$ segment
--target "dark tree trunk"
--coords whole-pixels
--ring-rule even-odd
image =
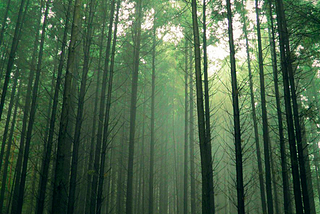
[[[256,13],[257,28],[258,46],[259,65],[260,87],[261,104],[262,116],[263,133],[264,149],[265,166],[266,180],[266,188],[267,202],[268,214],[273,214],[273,206],[272,187],[271,176],[270,155],[270,150],[269,152],[270,146],[269,129],[268,122],[268,118],[266,106],[265,84],[264,75],[263,61],[262,50],[262,46],[261,37],[259,11],[258,4],[258,0],[255,1]]]
[[[0,34],[0,47],[2,46],[4,31],[5,33],[5,29],[7,21],[8,14],[11,2],[11,0],[8,0],[7,3],[6,9],[5,12],[3,19],[2,26]]]
[[[271,31],[270,43],[272,63],[273,72],[274,88],[276,99],[277,117],[278,123],[278,127],[280,146],[281,163],[282,173],[282,182],[284,202],[284,210],[285,214],[291,214],[292,212],[292,206],[290,197],[289,184],[288,170],[287,165],[287,160],[285,148],[285,143],[283,129],[283,122],[281,109],[280,96],[278,82],[278,76],[277,61],[275,45],[275,37],[273,20],[272,5],[270,0],[268,1],[268,5],[269,15],[268,17],[270,22],[269,32]]]
[[[228,26],[229,44],[230,52],[231,74],[232,94],[233,109],[234,123],[235,148],[236,158],[236,174],[237,198],[237,202],[238,214],[245,214],[244,197],[243,174],[242,159],[241,133],[240,124],[239,100],[239,91],[237,84],[236,69],[235,52],[233,36],[232,15],[230,0],[227,0],[227,4]]]
[[[204,113],[203,96],[202,82],[201,73],[201,63],[200,48],[199,33],[197,17],[197,4],[195,0],[192,0],[192,13],[193,27],[194,43],[195,65],[196,80],[197,102],[198,123],[199,133],[200,150],[201,158],[201,163],[202,185],[202,214],[214,213],[214,208],[212,176],[212,165],[211,161],[209,161],[212,157],[208,157],[211,152],[207,151],[209,147],[206,137],[205,117]]]
[[[5,157],[2,162],[4,162],[4,166],[2,172],[2,179],[0,197],[0,213],[5,213],[3,209],[3,205],[4,203],[6,186],[7,182],[8,168],[11,149],[13,137],[14,129],[16,121],[17,112],[19,104],[20,99],[19,101],[21,90],[21,88],[22,82],[20,82],[16,97],[15,101],[15,105],[14,109],[13,116],[11,124],[10,131],[7,144],[7,148],[6,152]]]
[[[287,57],[287,45],[285,42],[287,35],[285,32],[284,17],[284,13],[282,0],[276,0],[277,18],[278,29],[279,33],[280,51],[281,63],[283,79],[283,83],[285,104],[285,109],[287,125],[287,129],[289,137],[289,143],[291,163],[293,180],[294,191],[296,210],[297,213],[303,213],[303,209],[301,195],[301,191],[300,187],[298,162],[297,153],[295,142],[294,126],[293,121],[292,111],[291,104],[290,89],[288,77],[288,68],[289,64]]]
[[[81,81],[80,91],[78,101],[78,105],[74,135],[73,147],[72,160],[70,180],[69,196],[68,205],[68,214],[73,214],[74,212],[76,192],[78,167],[80,139],[84,108],[86,91],[87,82],[89,67],[90,53],[90,49],[92,40],[93,28],[94,11],[95,5],[95,1],[91,0],[89,6],[89,14],[84,49],[84,61],[82,74]]]
[[[243,14],[243,22],[244,24],[243,29],[245,37],[246,42],[246,46],[247,60],[249,77],[250,97],[251,99],[252,117],[254,129],[254,132],[256,149],[257,163],[258,164],[259,180],[260,193],[262,209],[263,214],[267,214],[266,204],[265,191],[262,163],[261,153],[260,146],[260,142],[259,137],[257,120],[255,104],[255,100],[253,88],[253,78],[251,69],[251,65],[250,60],[251,62],[250,55],[249,46],[247,28],[247,20],[245,14]]]
[[[4,152],[7,139],[7,137],[9,130],[11,116],[13,108],[13,106],[15,102],[15,97],[16,87],[18,82],[19,72],[19,68],[17,68],[16,72],[15,72],[13,85],[11,91],[10,103],[9,104],[8,110],[5,127],[2,138],[1,150],[0,155],[0,171],[1,171],[3,160]]]
[[[78,38],[80,30],[80,26],[81,0],[76,0],[74,5],[72,29],[71,30],[71,39],[69,48],[67,64],[63,98],[62,110],[61,114],[57,153],[55,173],[54,184],[54,188],[52,206],[52,214],[62,214],[67,212],[68,202],[68,192],[69,170],[69,165],[70,165],[68,156],[69,156],[71,152],[70,141],[69,123],[71,110],[72,100],[72,95],[73,73],[75,69],[76,47],[78,43]]]
[[[43,52],[45,39],[45,33],[47,22],[47,17],[49,12],[49,8],[51,1],[52,0],[47,0],[45,10],[43,21],[41,38],[40,43],[39,53],[36,73],[36,77],[34,82],[32,94],[32,100],[29,120],[28,123],[28,128],[26,138],[24,156],[22,171],[21,176],[21,180],[18,184],[17,182],[16,185],[19,184],[19,189],[20,187],[19,194],[17,208],[16,212],[12,212],[15,213],[21,213],[22,211],[23,201],[24,197],[25,185],[27,173],[27,168],[29,157],[30,146],[31,142],[33,127],[35,119],[36,108],[38,95],[38,87],[39,89],[41,71],[42,63]],[[12,207],[12,211],[14,210]]]
[[[106,50],[106,54],[103,75],[102,80],[102,84],[100,98],[100,102],[99,111],[97,140],[95,152],[94,166],[93,168],[94,172],[93,177],[91,190],[91,194],[90,213],[96,213],[97,193],[98,180],[99,176],[99,171],[101,167],[99,165],[101,154],[101,147],[103,136],[103,124],[105,116],[104,114],[105,106],[105,98],[107,82],[108,69],[110,58],[110,52],[112,36],[112,30],[114,17],[115,1],[116,0],[112,0],[111,5],[111,9],[109,23],[108,36]]]
[[[0,104],[0,122],[4,106],[7,91],[14,62],[16,53],[20,39],[21,32],[25,18],[25,15],[27,11],[29,3],[29,0],[21,0],[18,16],[14,32],[14,34],[12,42],[8,61],[7,68],[4,80],[1,97]],[[26,4],[25,8],[24,9],[25,2]],[[0,45],[1,47],[1,42]]]
[[[38,191],[37,201],[36,208],[36,214],[42,214],[44,209],[46,190],[49,174],[49,170],[53,141],[55,133],[56,116],[57,114],[59,100],[59,95],[62,78],[62,73],[65,55],[65,51],[67,40],[68,34],[71,5],[72,1],[69,1],[67,9],[65,26],[64,31],[62,42],[60,58],[58,67],[58,71],[57,78],[55,86],[50,121],[47,143],[45,147],[45,152],[44,157],[42,161],[40,176]]]
[[[116,16],[115,19],[115,25],[113,37],[113,44],[111,52],[111,62],[109,72],[108,89],[107,96],[107,100],[105,112],[104,130],[103,135],[103,140],[101,156],[100,170],[99,177],[98,193],[97,198],[97,209],[96,213],[99,214],[101,213],[102,198],[102,194],[104,179],[105,162],[108,144],[109,134],[109,128],[110,112],[112,100],[113,80],[114,72],[115,50],[116,52],[117,28],[119,16],[120,2],[119,0],[117,2]]]
[[[135,131],[136,111],[138,80],[138,76],[140,56],[141,29],[142,9],[142,0],[137,0],[135,16],[134,30],[135,34],[134,39],[134,51],[133,55],[134,59],[133,64],[134,66],[132,76],[131,102],[130,107],[130,123],[129,146],[129,151],[127,180],[126,207],[126,214],[133,214],[132,204],[133,206],[133,184],[132,186],[133,180],[133,163],[134,153]]]

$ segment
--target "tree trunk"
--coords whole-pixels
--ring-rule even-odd
[[[7,182],[8,166],[10,161],[9,161],[11,150],[12,143],[14,130],[15,125],[16,121],[17,112],[19,104],[20,99],[19,101],[21,91],[22,81],[21,81],[18,89],[15,101],[15,105],[11,125],[10,131],[7,144],[7,148],[4,160],[1,162],[4,162],[4,166],[2,172],[2,179],[0,197],[0,213],[5,213],[3,209],[3,205],[4,203],[6,186]],[[13,164],[12,161],[11,164]]]
[[[284,210],[285,214],[291,214],[292,212],[292,207],[289,188],[289,180],[288,175],[287,160],[285,148],[285,143],[283,129],[283,122],[281,109],[280,96],[278,82],[278,76],[277,61],[275,45],[275,37],[273,20],[272,5],[270,0],[268,2],[269,16],[267,16],[269,19],[270,23],[269,32],[269,37],[270,35],[270,28],[271,30],[270,44],[273,72],[274,88],[276,99],[277,117],[278,123],[278,127],[280,146],[281,161],[282,175],[282,182],[284,202]]]
[[[27,11],[29,3],[29,0],[21,0],[18,16],[15,28],[10,52],[8,61],[7,68],[4,80],[3,86],[0,103],[0,122],[4,106],[7,91],[12,69],[14,64],[15,56],[18,46],[20,39],[21,32],[25,18],[25,15]],[[25,2],[26,3],[25,10],[24,8]],[[1,47],[1,42],[0,45]]]
[[[188,80],[189,82],[188,77],[189,76],[188,69],[188,45],[187,36],[185,36],[185,70],[184,68],[185,76],[185,113],[184,117],[185,122],[184,127],[184,192],[183,190],[184,195],[183,200],[183,213],[187,214],[188,212],[188,161],[188,148],[189,144],[188,139],[188,122],[189,124],[188,117]]]
[[[52,206],[52,214],[62,214],[67,212],[68,200],[68,191],[69,169],[68,157],[71,151],[70,150],[71,148],[69,144],[70,142],[70,137],[71,133],[68,132],[69,120],[69,116],[71,109],[72,101],[71,92],[72,94],[73,74],[75,65],[76,51],[76,47],[78,43],[78,36],[80,32],[80,26],[81,0],[76,0],[74,5],[72,29],[71,30],[71,39],[69,48],[64,89],[63,100],[58,141],[57,155],[55,172],[54,187]]]
[[[4,31],[5,33],[5,29],[7,21],[8,13],[10,6],[11,0],[8,0],[7,3],[7,5],[3,19],[2,26],[0,34],[0,47],[2,46]]]
[[[19,68],[17,68],[17,69],[14,76],[14,82],[11,91],[10,103],[9,104],[8,110],[5,127],[2,138],[1,150],[0,155],[0,172],[2,166],[4,153],[7,137],[9,130],[11,116],[13,108],[13,106],[15,102],[15,97],[16,87],[18,82],[19,74]]]
[[[105,116],[104,117],[105,103],[105,98],[107,82],[108,69],[109,63],[112,34],[112,32],[115,4],[115,0],[112,0],[111,5],[111,9],[109,23],[109,28],[107,40],[106,53],[102,83],[100,98],[99,114],[97,139],[95,155],[94,164],[93,170],[94,170],[92,185],[91,190],[91,196],[90,213],[94,213],[96,212],[97,194],[98,178],[100,166],[99,165],[101,153],[101,149],[103,130],[103,124]]]
[[[258,166],[260,194],[261,200],[262,210],[263,214],[267,214],[266,205],[265,190],[262,163],[260,145],[257,120],[255,104],[255,100],[253,88],[253,78],[251,69],[251,65],[250,60],[251,62],[250,55],[249,46],[247,28],[247,24],[245,14],[243,14],[243,20],[244,24],[243,29],[245,37],[246,42],[246,46],[247,60],[249,77],[250,97],[251,99],[252,117],[254,129],[254,132],[256,149],[256,153]],[[243,0],[242,3],[243,5]]]
[[[114,64],[116,47],[117,41],[116,43],[117,37],[117,28],[119,16],[120,2],[119,0],[117,2],[116,16],[115,21],[115,25],[113,39],[113,44],[111,54],[111,62],[109,72],[108,89],[107,96],[107,100],[105,112],[104,130],[103,135],[103,140],[101,158],[100,168],[99,179],[98,191],[97,200],[97,209],[96,213],[99,214],[101,213],[102,197],[102,193],[104,180],[104,176],[105,164],[107,148],[108,146],[109,128],[110,112],[112,100],[113,81],[114,71]]]
[[[129,151],[127,180],[126,207],[126,214],[132,214],[133,210],[132,208],[133,202],[133,184],[132,186],[133,180],[133,163],[134,153],[135,131],[136,111],[138,80],[138,76],[140,56],[141,29],[142,9],[142,0],[137,0],[135,10],[136,10],[135,14],[134,33],[135,31],[134,42],[134,51],[133,55],[134,59],[133,65],[134,65],[132,76],[131,102],[130,107],[130,123],[129,146]]]
[[[261,37],[259,11],[258,4],[258,0],[255,0],[256,14],[257,27],[258,47],[259,64],[260,88],[261,104],[262,116],[263,134],[264,146],[264,150],[266,181],[266,188],[267,202],[268,214],[273,214],[273,206],[272,187],[271,176],[270,155],[270,150],[269,152],[270,146],[269,129],[268,122],[268,118],[266,106],[265,84],[264,77],[263,61],[262,50],[262,44]]]
[[[148,210],[149,208],[149,214],[153,214],[154,210],[154,160],[155,132],[154,128],[155,124],[155,114],[154,116],[155,110],[155,66],[156,36],[156,26],[155,19],[156,17],[154,15],[153,30],[153,34],[152,55],[152,80],[151,101],[151,129],[150,150],[150,158],[149,179],[149,205]]]
[[[196,80],[197,102],[198,125],[199,131],[199,139],[200,145],[201,163],[202,185],[202,214],[214,213],[214,201],[212,195],[213,191],[211,183],[212,179],[212,163],[208,161],[212,158],[207,156],[210,154],[207,150],[209,148],[207,143],[206,134],[205,120],[203,100],[202,80],[201,75],[201,63],[200,48],[199,33],[197,17],[197,5],[196,0],[192,0],[192,13],[193,27],[194,43],[195,65]]]
[[[237,202],[238,214],[245,214],[244,197],[243,174],[242,159],[241,133],[240,123],[239,102],[239,93],[237,84],[236,69],[235,52],[233,36],[232,15],[230,0],[227,0],[227,5],[228,27],[229,43],[230,53],[231,73],[232,95],[233,108],[234,124],[235,147],[236,159],[236,174],[237,198]]]
[[[53,140],[55,132],[56,116],[58,108],[59,98],[60,87],[62,79],[62,73],[65,55],[65,50],[67,41],[69,25],[69,21],[71,6],[72,1],[69,1],[67,9],[64,33],[62,41],[61,51],[59,63],[58,68],[57,80],[56,81],[52,107],[50,121],[47,143],[45,147],[45,153],[44,157],[42,161],[40,177],[38,191],[37,203],[36,208],[36,214],[42,214],[44,209],[46,190],[48,179],[49,173],[49,169],[51,158],[51,154],[52,150]]]
[[[282,0],[276,0],[277,18],[278,29],[279,33],[280,51],[281,63],[283,79],[284,94],[285,104],[285,108],[287,124],[287,129],[289,137],[289,143],[291,162],[293,181],[294,191],[296,210],[297,213],[303,213],[303,208],[302,204],[300,184],[299,177],[299,172],[296,146],[295,143],[295,139],[293,119],[291,105],[290,89],[288,77],[288,66],[291,64],[288,62],[287,55],[290,53],[287,53],[287,44],[285,44],[285,40],[287,36],[285,32],[285,27],[284,23],[285,21]]]

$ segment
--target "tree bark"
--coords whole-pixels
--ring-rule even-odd
[[[261,104],[262,116],[263,134],[264,146],[264,150],[266,181],[266,188],[267,202],[268,214],[273,214],[273,203],[271,175],[270,156],[270,144],[269,131],[268,118],[266,106],[265,84],[264,77],[263,59],[262,52],[262,44],[261,37],[259,11],[258,4],[258,0],[255,0],[256,17],[257,27],[258,47],[259,65],[260,87]]]
[[[71,30],[71,39],[69,48],[64,89],[63,100],[58,141],[57,155],[55,172],[54,185],[53,199],[52,204],[52,214],[62,214],[67,212],[68,200],[68,192],[69,170],[69,156],[71,152],[70,150],[71,148],[69,144],[70,142],[70,134],[68,128],[70,119],[69,114],[71,113],[72,97],[72,88],[76,54],[76,48],[79,42],[78,38],[80,31],[80,26],[81,0],[76,0],[74,5],[72,29]]]
[[[134,65],[132,76],[131,102],[130,107],[130,123],[129,146],[129,151],[127,180],[126,207],[126,214],[132,214],[133,210],[132,208],[133,202],[133,184],[132,186],[133,180],[133,165],[134,151],[135,133],[135,129],[137,96],[138,80],[138,76],[140,56],[141,29],[142,9],[142,0],[137,0],[135,11],[135,18],[134,29],[135,33],[134,40],[134,51],[133,55],[134,59],[133,65]]]
[[[236,159],[236,172],[237,200],[237,204],[238,214],[245,214],[244,197],[243,174],[242,159],[241,133],[240,123],[239,100],[239,90],[237,84],[236,69],[235,52],[233,36],[232,15],[230,0],[227,0],[227,5],[228,27],[229,43],[230,53],[231,73],[232,95],[233,108],[234,124],[235,147]]]

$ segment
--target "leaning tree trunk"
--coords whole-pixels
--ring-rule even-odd
[[[67,64],[63,98],[62,110],[61,114],[57,153],[55,173],[54,184],[54,188],[52,204],[52,214],[61,214],[66,213],[67,209],[68,197],[68,188],[69,174],[68,169],[69,163],[65,162],[69,160],[70,151],[71,147],[69,146],[70,141],[69,137],[71,133],[68,132],[69,120],[69,114],[71,113],[72,97],[72,88],[74,65],[75,65],[76,49],[78,42],[78,36],[80,32],[80,28],[79,21],[80,23],[81,0],[76,0],[74,5],[75,5],[73,13],[73,20],[71,32],[71,39],[69,48]]]
[[[233,36],[232,15],[230,0],[226,0],[227,5],[228,27],[229,43],[230,53],[231,73],[232,95],[233,108],[234,124],[235,147],[236,159],[236,175],[237,197],[237,202],[238,214],[245,214],[244,197],[243,175],[242,158],[241,133],[240,124],[239,101],[239,90],[237,84],[236,70],[235,51]]]

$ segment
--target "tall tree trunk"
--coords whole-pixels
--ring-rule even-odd
[[[71,148],[69,144],[70,142],[70,137],[71,133],[68,132],[69,120],[69,115],[71,111],[72,99],[71,95],[72,93],[73,75],[75,64],[76,52],[76,47],[79,41],[78,36],[80,32],[80,26],[81,0],[76,0],[74,5],[72,29],[71,30],[71,39],[69,49],[68,56],[64,89],[63,100],[58,141],[57,155],[55,172],[54,185],[53,199],[52,204],[52,214],[62,214],[67,212],[68,200],[69,163],[68,162]]]
[[[286,28],[284,24],[285,20],[282,0],[276,0],[277,18],[278,29],[279,33],[280,51],[281,65],[282,69],[283,81],[284,94],[285,104],[285,109],[287,125],[287,129],[289,137],[289,143],[291,163],[293,180],[294,191],[296,211],[298,213],[303,213],[303,209],[301,195],[301,191],[300,187],[298,162],[297,153],[295,142],[294,126],[293,121],[292,111],[291,104],[290,89],[288,77],[288,66],[290,66],[290,62],[288,62],[287,44],[285,42],[287,35],[285,32],[285,28]]]
[[[268,118],[266,106],[265,84],[264,77],[263,59],[262,52],[262,44],[261,37],[259,11],[258,4],[258,0],[255,0],[257,28],[258,46],[259,65],[260,87],[261,104],[262,116],[263,133],[264,149],[265,166],[266,180],[266,188],[267,202],[268,214],[273,214],[273,206],[272,187],[271,176],[270,155],[270,150],[269,152],[270,146],[269,129],[268,122]]]
[[[154,128],[155,124],[155,114],[154,116],[155,110],[155,67],[156,37],[156,24],[155,20],[156,18],[154,15],[153,30],[153,34],[152,55],[152,80],[151,101],[151,129],[150,150],[150,158],[149,179],[149,205],[148,210],[149,208],[149,214],[153,214],[154,210],[154,160],[155,132]]]
[[[2,162],[4,162],[4,166],[2,172],[2,179],[0,197],[0,213],[5,213],[3,209],[3,207],[5,196],[6,184],[7,184],[8,166],[10,161],[9,160],[11,152],[11,148],[13,139],[14,129],[16,121],[17,112],[19,104],[20,99],[19,101],[21,91],[22,81],[21,81],[19,85],[19,86],[15,100],[15,104],[14,109],[13,116],[11,124],[10,131],[7,144],[7,148],[6,152],[5,157]],[[12,161],[11,164],[13,164]]]
[[[15,99],[16,87],[18,82],[19,72],[19,68],[17,68],[16,72],[15,72],[13,85],[11,91],[10,103],[9,104],[8,110],[5,127],[2,138],[1,150],[0,155],[0,172],[2,166],[4,153],[7,137],[9,130],[11,116],[13,108],[14,102],[15,104]]]
[[[35,119],[36,108],[38,95],[38,90],[40,82],[41,69],[42,65],[42,61],[44,45],[45,37],[45,33],[47,22],[47,17],[49,12],[49,8],[51,1],[52,0],[47,0],[46,5],[43,21],[42,31],[40,43],[38,61],[37,65],[36,76],[33,87],[32,96],[32,100],[30,112],[30,115],[28,123],[28,128],[26,138],[24,156],[22,171],[21,176],[21,181],[15,184],[20,186],[17,208],[16,212],[13,212],[16,208],[12,208],[12,213],[21,213],[23,204],[25,185],[27,173],[27,168],[29,157],[30,146],[31,142],[33,127]]]
[[[103,44],[105,36],[106,15],[108,14],[104,13],[103,15],[102,22],[103,23],[101,31],[101,35],[99,45],[99,53],[98,66],[96,74],[97,75],[95,95],[94,107],[93,118],[93,123],[91,135],[89,162],[87,163],[89,164],[88,169],[87,181],[86,200],[86,204],[85,213],[89,213],[90,212],[90,208],[91,198],[90,199],[91,194],[92,178],[93,177],[91,171],[92,173],[93,168],[94,152],[96,136],[97,115],[99,98],[100,79],[101,71],[101,66],[102,56]]]
[[[105,112],[104,129],[103,136],[103,140],[101,158],[100,168],[99,179],[98,191],[97,200],[97,209],[96,213],[99,214],[101,213],[102,197],[102,192],[103,188],[104,178],[105,163],[109,136],[110,132],[109,128],[110,112],[112,100],[113,81],[115,57],[117,34],[117,28],[119,16],[120,2],[119,0],[117,2],[116,16],[115,19],[115,25],[113,37],[113,44],[111,54],[111,62],[109,72],[108,89],[107,96],[107,100]]]
[[[206,144],[206,148],[205,152],[207,153],[206,156],[207,160],[206,161],[208,169],[208,178],[209,192],[208,192],[210,200],[210,207],[211,213],[215,213],[214,191],[213,178],[212,157],[212,153],[211,148],[212,150],[211,141],[211,133],[210,112],[210,105],[209,98],[210,100],[208,81],[208,70],[207,43],[206,32],[207,34],[206,17],[206,0],[203,0],[203,50],[204,56],[203,56],[204,78],[204,88],[205,110],[205,124]]]
[[[53,101],[50,119],[49,131],[48,136],[47,142],[45,148],[45,152],[44,157],[42,161],[40,177],[39,181],[37,201],[36,208],[36,214],[42,214],[44,209],[46,190],[48,179],[49,173],[49,169],[51,158],[51,154],[52,150],[53,140],[55,133],[56,116],[57,114],[59,99],[59,95],[62,78],[62,73],[65,55],[65,50],[67,41],[69,25],[70,13],[72,1],[69,1],[67,9],[65,25],[63,37],[62,42],[60,57],[58,68],[57,78],[54,91]]]
[[[193,57],[192,55],[192,51],[189,47],[189,74],[190,78],[189,89],[190,90],[189,94],[190,98],[189,101],[190,107],[189,112],[190,110],[190,116],[189,114],[190,120],[189,127],[190,129],[189,134],[190,154],[190,186],[191,208],[191,212],[192,214],[196,214],[196,202],[195,175],[195,171],[194,144],[195,144],[194,137],[194,96],[193,89],[194,91],[193,83],[194,79],[193,72],[193,65],[192,61]]]
[[[202,185],[202,214],[214,213],[214,201],[212,195],[213,191],[211,183],[212,179],[212,163],[208,161],[212,158],[207,156],[209,155],[208,148],[208,142],[206,138],[206,133],[205,120],[203,100],[202,80],[201,73],[201,63],[200,48],[199,33],[197,17],[197,5],[196,0],[192,0],[192,13],[193,27],[194,43],[195,65],[197,97],[197,109],[198,119],[199,139],[200,145],[201,163]]]
[[[232,95],[233,108],[234,124],[235,147],[236,159],[236,174],[237,198],[237,202],[238,214],[245,214],[244,197],[243,175],[242,158],[241,133],[240,123],[239,102],[239,90],[237,84],[236,69],[235,52],[233,36],[232,15],[230,0],[226,0],[227,5],[228,27],[229,43],[230,53],[231,73]]]
[[[13,67],[14,62],[16,53],[20,39],[21,32],[25,18],[25,13],[26,15],[29,3],[29,0],[21,0],[18,16],[14,32],[14,34],[12,42],[8,61],[7,68],[4,80],[3,86],[0,103],[0,122],[4,106],[7,91],[12,69]],[[26,4],[25,8],[24,9],[25,2]]]
[[[188,122],[189,124],[188,117],[188,80],[189,82],[188,77],[189,76],[188,69],[188,45],[187,36],[185,36],[185,70],[184,68],[185,76],[185,102],[185,112],[184,118],[185,122],[184,127],[184,187],[183,194],[184,192],[183,201],[183,213],[187,214],[188,212],[188,148],[189,144],[188,139]]]
[[[278,82],[278,75],[276,51],[274,27],[272,14],[272,7],[271,0],[269,0],[268,3],[268,7],[269,13],[268,17],[270,22],[269,33],[269,37],[271,32],[270,42],[271,54],[272,61],[274,89],[276,98],[277,117],[278,123],[278,128],[280,144],[281,165],[282,171],[282,182],[284,202],[284,210],[285,214],[291,214],[292,212],[292,207],[289,188],[289,181],[287,164],[287,160],[285,148],[285,143],[283,129],[283,122],[281,109],[280,96]]]
[[[39,9],[39,13],[37,19],[35,39],[34,41],[33,48],[31,63],[28,80],[27,91],[26,95],[24,108],[24,112],[21,131],[20,144],[17,161],[16,162],[15,174],[14,179],[17,179],[13,182],[16,184],[19,184],[21,177],[21,170],[23,162],[23,154],[25,146],[26,135],[30,109],[30,105],[32,97],[31,96],[32,90],[32,86],[34,79],[35,70],[36,58],[38,47],[39,32],[40,26],[40,20],[42,13],[42,2],[41,0],[41,5]],[[19,193],[20,190],[19,185],[15,185],[13,189],[13,199],[12,203],[13,213],[15,212],[18,205],[18,201]]]
[[[134,151],[135,133],[135,129],[137,96],[138,80],[138,76],[140,56],[141,29],[142,9],[142,0],[137,0],[135,11],[135,17],[134,30],[135,34],[134,39],[134,51],[133,55],[134,59],[133,64],[134,66],[132,76],[131,102],[130,107],[130,123],[129,146],[129,151],[127,180],[126,207],[126,214],[132,214],[133,210],[132,208],[133,202],[133,184],[132,186],[133,180],[133,165]]]
[[[101,147],[103,135],[103,124],[105,116],[104,114],[105,106],[105,98],[107,82],[108,69],[110,58],[110,53],[112,34],[113,21],[114,19],[115,0],[112,0],[111,5],[111,9],[109,23],[108,36],[106,50],[106,54],[103,74],[101,92],[100,96],[100,100],[98,126],[97,140],[95,154],[94,165],[93,169],[94,171],[92,185],[91,190],[91,194],[90,213],[94,213],[96,212],[97,192],[99,169],[101,169],[101,165],[100,167],[99,165],[101,154]]]
[[[95,5],[95,1],[91,0],[89,6],[89,14],[84,49],[84,61],[82,74],[81,81],[80,91],[78,101],[78,105],[74,135],[73,147],[72,160],[70,180],[69,196],[68,205],[68,213],[70,214],[74,213],[75,201],[75,197],[77,183],[78,165],[79,158],[78,157],[80,142],[81,130],[83,118],[86,90],[89,67],[90,53],[90,49],[92,40],[93,28],[94,11]]]
[[[244,13],[243,14],[243,24],[244,22],[243,29],[245,37],[246,45],[247,60],[249,77],[250,97],[251,99],[252,117],[254,129],[255,142],[256,148],[256,153],[257,159],[259,180],[260,194],[262,209],[263,214],[267,214],[266,204],[265,191],[262,163],[261,153],[260,146],[260,142],[259,137],[257,120],[255,104],[255,100],[253,88],[253,78],[251,69],[249,45],[247,29],[247,19]],[[244,2],[242,1],[243,6]]]

